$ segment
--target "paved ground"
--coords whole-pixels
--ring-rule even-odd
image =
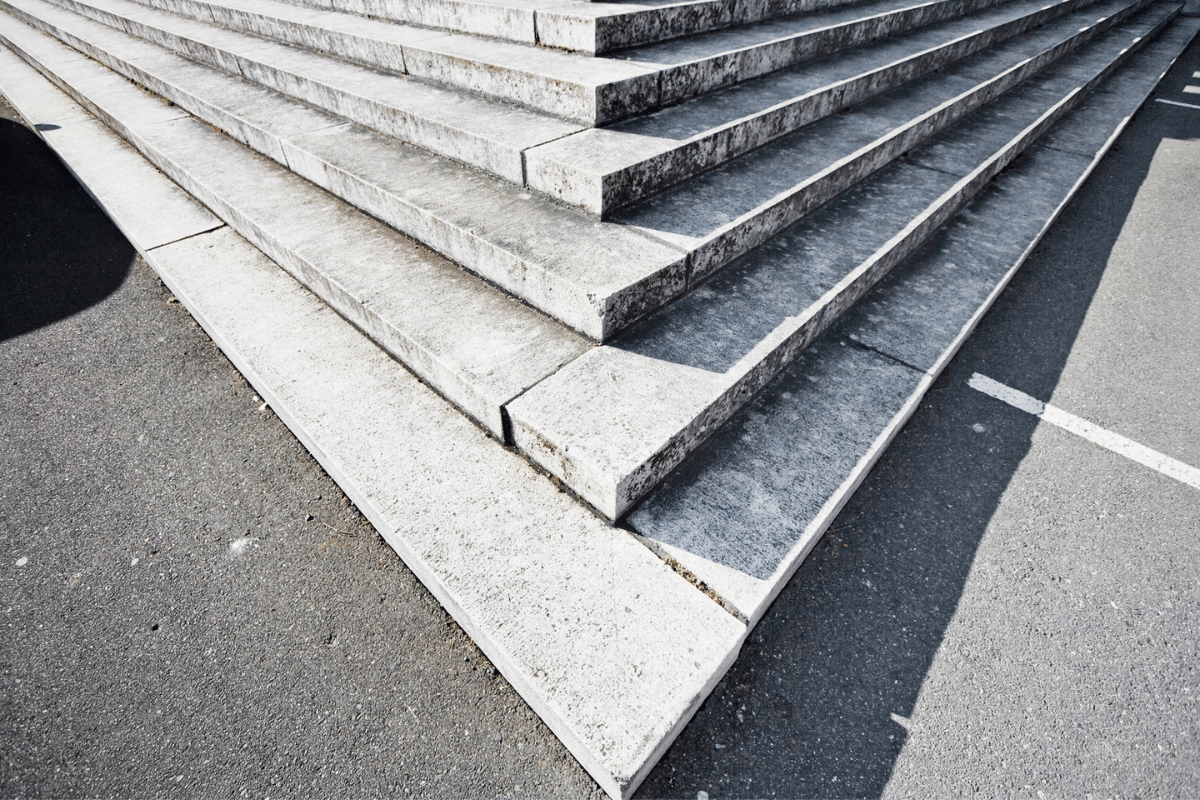
[[[0,797],[292,796],[577,797],[599,794],[593,783],[363,519],[30,132],[0,119],[0,736]],[[752,636],[740,659],[640,791],[644,797],[1117,796],[1190,797],[1200,789],[1200,492],[977,392],[965,383],[977,371],[1194,466],[1200,462],[1200,109],[1151,102],[1027,264]],[[1200,106],[1197,44],[1156,95]]]

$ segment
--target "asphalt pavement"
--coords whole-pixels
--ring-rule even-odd
[[[1200,789],[1200,490],[970,388],[978,372],[1188,465],[1200,467],[1200,92],[1199,42],[1190,48],[1024,266],[747,642],[742,655],[639,791],[639,797],[1195,797]],[[259,398],[50,152],[2,107],[0,149],[0,797],[600,797],[598,788]]]

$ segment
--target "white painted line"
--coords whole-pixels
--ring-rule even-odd
[[[976,372],[967,383],[972,388],[1075,434],[1111,451],[1130,459],[1194,488],[1200,489],[1200,470],[1091,423],[1072,414],[998,382]]]
[[[1195,78],[1200,78],[1200,71],[1194,71],[1192,77]]]
[[[1200,94],[1200,86],[1189,86],[1191,85],[1183,87],[1183,93],[1194,94]]]
[[[1157,102],[1197,109],[1200,109],[1200,105],[1180,102],[1159,98],[1155,98],[1156,102]]]

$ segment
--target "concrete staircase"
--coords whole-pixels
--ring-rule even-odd
[[[626,716],[620,736],[646,739],[617,762],[585,734],[584,711],[549,706],[537,670],[498,651],[502,637],[445,594],[448,578],[414,567],[611,794],[629,795],[734,657],[737,647],[1047,226],[1200,25],[1176,4],[1133,0],[941,0],[913,5],[799,0],[591,3],[566,0],[305,0],[0,0],[0,88],[19,110],[48,82],[61,90],[64,119],[98,119],[122,141],[60,154],[98,195],[123,191],[95,165],[115,152],[150,163],[208,210],[179,212],[208,232],[223,222],[496,439],[549,474],[607,519],[621,522],[667,571],[717,602],[740,627],[679,703],[642,722],[621,696],[601,697],[586,714]],[[398,532],[390,540],[409,561],[422,558]],[[483,580],[508,585],[502,567]],[[361,505],[385,502],[360,491]]]

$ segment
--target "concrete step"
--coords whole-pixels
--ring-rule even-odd
[[[541,476],[520,456],[504,449],[227,226],[221,225],[123,142],[12,53],[0,46],[0,91],[70,167],[210,336],[440,603],[612,799],[628,799],[733,662],[747,633],[747,627],[678,575],[626,532],[606,525]]]
[[[38,0],[1,0],[25,19],[237,138],[590,337],[603,341],[685,290],[688,278],[688,248],[692,249],[692,276],[718,268],[721,251],[710,246],[729,230],[672,244],[660,240],[671,231],[646,225],[644,218],[633,218],[641,227],[598,223],[412,148],[358,126],[344,126],[289,99],[176,56],[141,40]],[[735,189],[710,192],[713,208],[683,206],[684,222],[694,221],[697,207],[709,218],[763,180],[755,169],[769,152],[792,165],[779,173],[799,185],[828,165],[820,148],[799,162],[789,152],[796,144],[783,140],[753,155],[745,165],[719,173]],[[779,230],[777,210],[768,202],[761,210],[761,220],[752,215],[736,222],[757,232]],[[910,121],[911,101],[899,100],[894,122],[901,127]],[[856,176],[844,169],[819,184],[825,188]],[[875,154],[895,153],[896,137],[884,137]],[[1049,28],[1028,40],[1035,51]],[[788,199],[776,181],[772,194]],[[642,217],[662,210],[661,202]],[[879,130],[876,119],[865,130]]]
[[[526,151],[526,182],[530,187],[603,217],[837,112],[1015,36],[1019,42],[1045,42],[1043,50],[1056,36],[1047,29],[1028,31],[1038,23],[1062,32],[1097,24],[1100,13],[1076,0],[1047,6],[1040,2],[1012,3],[988,13],[928,26],[918,31],[785,70],[647,115],[603,128],[583,130]],[[1013,65],[996,62],[997,74]],[[1024,49],[1035,54],[1037,45],[1029,44]],[[1054,17],[1073,13],[1068,21]]]
[[[25,20],[181,107],[302,176],[409,235],[588,336],[602,341],[685,289],[686,253],[626,226],[599,222],[507,183],[319,111],[271,91],[198,64],[143,41],[38,0],[12,0],[7,4]],[[30,36],[15,42],[16,30],[10,38],[33,61],[49,59]]]
[[[652,547],[755,624],[835,517],[1043,235],[1165,73],[1200,30],[1200,17],[1180,17],[1021,157],[920,250],[900,265],[763,392],[704,444],[629,516],[627,522]]]
[[[810,211],[971,110],[1147,6],[1146,0],[1106,0],[1048,25],[1041,30],[1004,43],[991,50],[866,101],[845,112],[821,120],[699,176],[613,217],[616,222],[638,228],[689,253],[689,287],[698,284],[718,269],[771,239]]]
[[[163,172],[431,386],[499,438],[504,438],[502,408],[507,402],[588,349],[587,341],[424,247],[206,125],[42,33],[7,17],[0,21],[0,39],[133,146]],[[277,124],[303,129],[337,126],[337,120],[310,109],[292,109]]]
[[[626,118],[836,51],[870,42],[893,34],[988,7],[998,0],[940,0],[904,9],[896,0],[872,0],[868,4],[811,13],[784,20],[755,24],[627,51],[614,58],[599,58],[468,35],[445,33],[333,11],[301,8],[275,0],[151,0],[170,9],[165,11],[127,0],[55,0],[69,9],[226,69],[234,62],[258,57],[255,42],[229,37],[230,31],[259,36],[507,102],[590,126]],[[1058,0],[1047,8],[1027,7],[1028,14],[1000,11],[963,25],[962,35],[993,27],[1031,26],[1058,13],[1059,3],[1075,4],[1080,0]],[[1000,33],[984,32],[984,40]]]
[[[302,50],[153,9],[125,0],[96,0],[104,6],[61,0],[56,14],[47,3],[7,2],[0,6],[59,37],[80,17],[101,23],[115,33],[125,33],[317,107],[517,183],[523,183],[523,150],[581,129],[579,125],[498,102],[347,63],[339,59]],[[103,46],[103,34],[93,29],[91,35],[94,45]],[[143,21],[150,18],[169,27],[158,27]]]
[[[333,9],[364,16],[468,34],[474,34],[588,54],[597,54],[709,32],[737,25],[855,4],[861,0],[757,0],[751,3],[728,0],[642,0],[638,2],[589,2],[585,0],[297,0],[297,4],[312,8]]]
[[[981,190],[1002,170],[1174,18],[1180,6],[1155,6],[1061,60],[1054,70],[1035,76],[881,171],[608,345],[592,349],[506,406],[516,445],[612,520],[624,514],[796,359],[804,348]]]

